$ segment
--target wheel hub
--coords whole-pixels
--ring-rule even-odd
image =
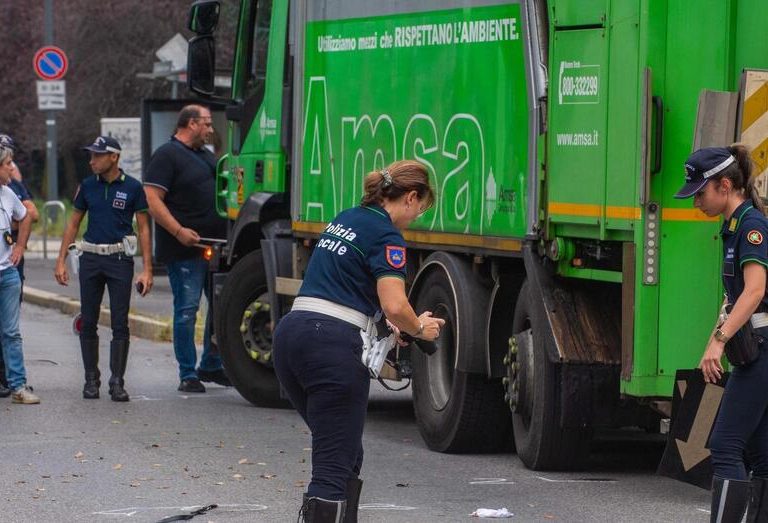
[[[272,356],[271,322],[270,307],[269,303],[263,303],[259,300],[255,300],[245,308],[242,316],[239,330],[241,334],[244,347],[248,354],[254,361],[271,366]]]

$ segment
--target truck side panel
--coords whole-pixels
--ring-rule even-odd
[[[298,124],[301,130],[300,200],[294,210],[294,219],[300,223],[325,223],[342,209],[357,204],[362,193],[362,180],[365,174],[400,158],[418,158],[430,168],[438,196],[436,204],[413,227],[428,232],[522,238],[526,231],[529,109],[520,4],[509,3],[501,5],[402,13],[381,17],[310,21],[306,24],[303,73],[304,111]]]

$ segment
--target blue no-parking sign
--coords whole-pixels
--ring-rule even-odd
[[[35,53],[33,61],[35,72],[42,80],[59,80],[64,77],[68,67],[68,60],[66,55],[63,50],[55,46],[46,46],[41,48]]]

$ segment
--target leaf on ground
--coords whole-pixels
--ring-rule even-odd
[[[247,458],[243,458],[238,461],[239,466],[240,465],[249,464],[248,460]]]
[[[224,482],[214,482],[214,485],[220,485],[218,486],[224,485]]]
[[[123,465],[119,463],[118,463],[111,467],[115,470],[119,470],[122,469]]]
[[[239,480],[243,479],[243,476],[240,474],[235,474],[231,477],[233,477],[233,479]]]
[[[260,477],[264,479],[271,479],[277,476],[275,475],[277,474],[261,474]]]
[[[77,459],[81,459],[86,455],[81,451],[79,451],[73,456]]]
[[[137,481],[134,481],[130,483],[130,487],[138,487],[142,484],[141,483]]]
[[[262,466],[266,466],[268,464],[264,462],[258,462],[257,464]]]

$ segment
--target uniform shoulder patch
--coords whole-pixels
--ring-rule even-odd
[[[388,245],[386,248],[386,260],[388,264],[394,268],[399,269],[405,266],[406,262],[406,251],[405,247],[399,246]]]
[[[746,237],[749,243],[754,245],[758,245],[762,244],[763,240],[763,236],[761,232],[757,230],[753,229],[748,232]]]

